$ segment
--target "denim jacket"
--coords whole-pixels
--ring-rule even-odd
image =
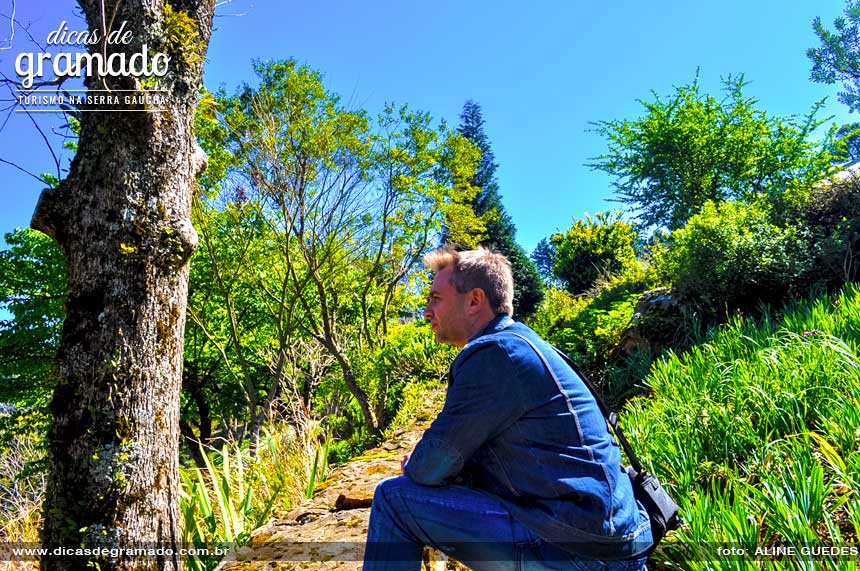
[[[531,329],[505,315],[497,317],[462,349],[452,364],[444,408],[417,445],[405,468],[405,474],[419,485],[448,485],[467,476],[471,486],[497,496],[514,517],[545,540],[577,554],[602,559],[622,559],[644,554],[652,544],[648,515],[634,499],[631,484],[621,465],[621,454],[590,391],[555,351]],[[514,332],[525,337],[538,347],[552,368],[558,381],[551,375],[534,349]]]

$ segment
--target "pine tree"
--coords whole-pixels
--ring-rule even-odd
[[[516,230],[515,225],[503,206],[495,173],[497,166],[490,144],[483,127],[484,122],[479,104],[471,100],[467,100],[460,116],[459,132],[478,146],[483,155],[471,184],[481,189],[474,201],[473,206],[477,218],[492,212],[486,224],[486,238],[481,241],[481,245],[493,249],[506,256],[511,263],[515,285],[514,296],[514,304],[515,318],[519,319],[533,314],[543,298],[542,282],[537,268],[523,249],[515,240]]]

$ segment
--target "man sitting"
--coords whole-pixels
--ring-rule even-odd
[[[652,538],[647,514],[635,500],[630,482],[620,463],[620,452],[590,391],[552,347],[532,330],[512,319],[513,280],[508,259],[487,249],[459,252],[444,247],[426,254],[424,262],[435,274],[424,316],[429,320],[437,341],[462,347],[451,366],[445,407],[402,465],[403,476],[385,480],[375,489],[363,571],[420,569],[423,546],[433,546],[476,570],[561,569],[643,570]]]

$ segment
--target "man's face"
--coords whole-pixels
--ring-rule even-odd
[[[451,283],[452,267],[447,267],[436,273],[431,288],[428,301],[424,311],[424,317],[429,320],[438,342],[451,344],[463,347],[468,341],[469,337],[468,330],[467,295],[459,293]]]

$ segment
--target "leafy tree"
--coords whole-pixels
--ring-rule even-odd
[[[360,386],[348,356],[348,334],[343,324],[359,310],[348,290],[350,273],[356,269],[356,259],[347,259],[349,243],[366,244],[357,234],[364,225],[364,211],[371,149],[369,123],[364,113],[344,110],[337,97],[324,89],[319,73],[290,61],[253,65],[261,83],[258,87],[244,86],[234,98],[221,98],[222,119],[230,134],[228,144],[237,161],[234,171],[247,204],[262,222],[256,240],[264,243],[264,265],[256,270],[255,283],[263,298],[259,300],[268,321],[281,331],[284,341],[294,340],[293,328],[312,338],[338,360],[348,388],[358,402],[370,428],[375,428],[370,400],[365,389]],[[240,355],[241,345],[236,315],[227,320],[233,355]],[[251,406],[256,397],[249,368],[239,365],[248,387],[244,392]],[[222,284],[219,298],[230,299],[237,284]],[[234,260],[221,259],[216,248],[210,254],[215,269]],[[228,224],[223,232],[232,234]]]
[[[860,1],[850,0],[845,4],[844,17],[838,17],[834,22],[835,32],[830,31],[823,25],[820,17],[816,17],[813,22],[813,28],[820,41],[820,47],[808,49],[807,54],[813,63],[810,79],[815,82],[829,84],[841,82],[845,91],[838,93],[838,100],[848,106],[851,111],[860,111],[860,41]]]
[[[12,413],[0,416],[0,426],[5,437],[19,432],[46,431],[49,421],[48,403],[56,381],[56,354],[64,311],[66,279],[62,254],[54,241],[34,230],[18,229],[4,236],[9,249],[0,251],[0,309],[12,315],[10,320],[0,320],[0,402],[11,404],[16,407]]]
[[[300,389],[294,382],[297,356],[312,356],[315,352],[296,336],[289,305],[291,298],[284,293],[276,299],[268,299],[263,292],[278,290],[269,246],[278,239],[268,225],[257,198],[253,197],[241,180],[235,186],[232,175],[240,166],[241,150],[235,148],[224,114],[228,101],[203,90],[195,119],[195,131],[199,142],[209,157],[207,169],[198,181],[202,192],[193,205],[194,223],[201,237],[201,246],[193,257],[189,288],[189,318],[186,324],[186,335],[181,430],[186,439],[207,441],[212,435],[216,422],[221,432],[238,441],[248,438],[255,444],[264,421],[278,402],[292,402],[296,395],[306,408],[309,404],[311,389],[308,378]],[[199,447],[194,444],[190,449],[194,455]]]
[[[602,274],[616,274],[635,262],[635,244],[637,235],[632,226],[622,220],[620,211],[598,212],[593,218],[587,214],[585,220],[577,220],[567,232],[553,235],[551,239],[556,255],[553,271],[554,275],[563,282],[567,291],[574,295],[582,293],[591,288]]]
[[[476,218],[486,221],[486,236],[479,241],[481,245],[492,248],[506,256],[511,263],[515,286],[514,293],[514,304],[515,316],[519,318],[532,315],[543,298],[543,289],[538,270],[523,249],[516,241],[516,228],[501,201],[498,182],[495,173],[497,166],[491,146],[484,130],[484,121],[480,107],[475,101],[467,100],[460,116],[459,132],[475,144],[481,152],[481,158],[471,184],[480,189],[472,204]]]
[[[445,147],[440,157],[440,167],[437,171],[437,176],[447,181],[453,192],[442,204],[443,220],[443,230],[439,242],[456,244],[466,248],[475,248],[486,235],[486,217],[477,216],[474,209],[474,201],[481,189],[471,183],[480,158],[480,150],[467,138],[458,134],[448,134]]]
[[[510,262],[515,282],[514,293],[514,317],[519,320],[534,314],[544,295],[542,282],[536,267],[529,257],[520,245],[512,240],[506,242],[502,241],[495,243],[489,240],[487,245],[504,254]]]
[[[641,102],[647,113],[635,120],[599,121],[594,129],[608,141],[608,151],[587,165],[615,176],[614,184],[620,201],[636,209],[642,225],[675,229],[680,227],[707,202],[750,198],[760,193],[767,195],[776,203],[795,201],[804,197],[807,191],[833,169],[830,153],[826,152],[830,134],[820,147],[809,140],[809,136],[823,121],[816,119],[821,101],[801,120],[791,117],[773,117],[756,107],[756,101],[743,95],[744,80],[742,76],[724,80],[726,96],[721,100],[701,93],[697,79],[690,85],[677,88],[672,96],[664,98],[654,93],[654,102]]]
[[[192,261],[183,378],[184,389],[182,431],[185,438],[207,440],[212,436],[213,421],[217,419],[223,431],[240,442],[246,435],[255,440],[259,426],[281,386],[283,362],[279,367],[273,354],[282,349],[286,340],[275,331],[267,317],[266,307],[258,292],[259,268],[267,267],[264,226],[253,205],[240,201],[229,201],[221,210],[206,205],[202,199],[194,207],[195,224],[201,237],[201,246]],[[198,433],[191,429],[192,424],[196,425]]]
[[[372,379],[363,374],[363,359],[384,344],[390,319],[408,306],[419,260],[439,231],[443,217],[453,231],[465,233],[471,221],[463,206],[475,195],[470,182],[478,159],[476,148],[463,137],[444,129],[432,130],[430,115],[388,105],[374,126],[364,112],[344,109],[337,96],[325,90],[319,73],[290,61],[254,64],[260,80],[258,87],[244,86],[235,97],[221,99],[221,117],[229,131],[228,146],[236,162],[229,170],[246,202],[260,221],[261,264],[254,283],[263,301],[259,302],[281,359],[289,362],[287,350],[297,339],[312,342],[331,358],[344,388],[354,397],[368,435],[377,436],[387,422],[387,377]],[[218,294],[224,299],[235,285]]]
[[[854,162],[860,160],[860,123],[847,123],[838,128],[834,134],[834,140],[833,147],[830,151],[834,157],[834,161],[838,164],[842,164],[846,162]]]

